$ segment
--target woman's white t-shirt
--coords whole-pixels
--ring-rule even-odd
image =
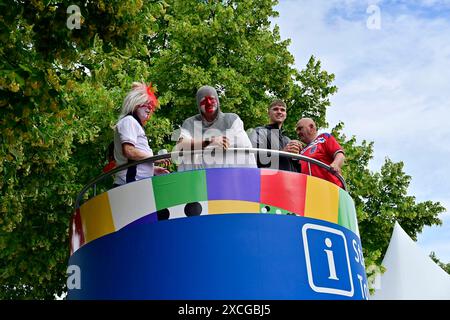
[[[114,131],[114,157],[118,166],[128,163],[130,161],[124,155],[122,149],[122,144],[127,143],[132,144],[135,148],[149,152],[149,156],[153,156],[153,152],[149,145],[147,137],[143,128],[137,120],[133,116],[129,115],[119,120]],[[114,183],[121,185],[132,181],[139,180],[153,176],[154,170],[153,163],[143,163],[119,172],[116,175]]]

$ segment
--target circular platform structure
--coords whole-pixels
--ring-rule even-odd
[[[296,173],[261,169],[228,168],[187,171],[134,182],[111,190],[84,203],[74,216],[72,227],[72,255],[69,261],[69,267],[74,285],[69,286],[68,299],[182,299],[186,300],[209,299],[232,300],[253,299],[367,299],[367,283],[353,202],[347,192],[324,180]]]

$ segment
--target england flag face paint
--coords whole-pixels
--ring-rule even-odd
[[[210,96],[207,96],[203,98],[200,103],[200,106],[202,113],[207,114],[212,114],[216,111],[217,107],[217,102],[215,98]]]

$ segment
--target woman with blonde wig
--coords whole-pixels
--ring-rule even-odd
[[[133,82],[132,88],[123,101],[122,110],[117,123],[114,129],[114,157],[118,166],[134,161],[142,160],[153,156],[153,152],[149,145],[147,137],[144,130],[146,124],[158,106],[159,104],[151,84],[148,87],[145,83]],[[118,172],[115,178],[114,186],[122,185],[126,183],[151,177],[155,174],[169,173],[169,171],[161,167],[156,166],[152,163],[144,163],[138,165],[132,166],[125,170]],[[167,163],[167,160],[157,161],[163,163]]]

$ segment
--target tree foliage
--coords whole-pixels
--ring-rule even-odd
[[[218,89],[223,110],[239,114],[248,129],[267,122],[267,106],[274,97],[285,99],[289,107],[289,119],[286,125],[294,135],[294,122],[303,115],[313,117],[320,127],[326,125],[326,108],[330,106],[329,97],[338,89],[332,84],[334,76],[321,69],[320,61],[312,56],[304,70],[295,70],[294,59],[288,50],[289,40],[281,40],[278,27],[271,28],[270,19],[278,14],[273,10],[276,0],[242,0],[238,1],[174,0],[161,1],[125,0],[103,1],[12,0],[0,4],[1,47],[0,94],[0,260],[0,298],[51,298],[64,291],[68,251],[68,226],[77,193],[87,182],[100,173],[105,161],[105,151],[112,138],[112,129],[125,94],[133,81],[152,81],[158,88],[161,106],[146,129],[153,148],[171,148],[170,134],[187,117],[196,113],[195,92],[200,85],[211,84]],[[351,193],[356,202],[365,254],[371,261],[378,262],[395,218],[413,238],[426,225],[440,223],[436,215],[443,210],[439,203],[418,203],[405,192],[411,178],[403,173],[401,165],[387,161],[380,173],[370,173],[367,168],[372,152],[372,144],[356,145],[355,139],[339,135],[347,154],[348,162],[345,171]],[[80,29],[67,28],[67,7],[76,4],[81,10]]]
[[[421,232],[425,226],[439,225],[443,222],[437,216],[446,209],[439,203],[430,201],[417,202],[414,196],[408,195],[407,190],[412,177],[403,172],[403,162],[394,163],[387,157],[379,172],[371,172],[368,168],[370,160],[373,156],[373,144],[363,140],[359,146],[354,135],[349,140],[342,132],[343,124],[339,123],[333,130],[333,134],[341,144],[346,154],[346,161],[343,171],[344,178],[346,179],[348,190],[354,201],[357,213],[366,267],[373,266],[379,266],[390,241],[395,221],[397,221],[413,240],[417,240],[417,234]],[[372,271],[377,271],[377,268],[371,268]]]
[[[430,258],[443,269],[443,270],[449,274],[450,274],[450,263],[445,263],[441,262],[437,256],[436,255],[434,251],[433,250],[430,254]]]
[[[150,17],[157,3],[144,8],[142,2],[115,1],[114,5],[106,5],[103,1],[79,4],[85,22],[80,30],[66,28],[67,10],[72,1],[34,1],[30,2],[10,1],[7,5],[3,1],[0,19],[1,30],[0,125],[0,171],[2,175],[0,182],[0,298],[53,298],[54,294],[61,294],[65,284],[65,272],[68,256],[68,226],[76,194],[87,181],[101,172],[104,151],[112,136],[111,127],[117,115],[116,110],[132,80],[147,78],[149,73],[146,61],[142,58],[147,47],[142,41],[143,35],[150,32],[151,24],[143,24],[142,19]]]

